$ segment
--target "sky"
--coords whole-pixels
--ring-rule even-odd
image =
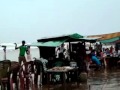
[[[53,36],[63,35],[67,34],[78,33],[82,35],[105,34],[104,33],[120,32],[120,0],[0,0],[0,43],[7,42],[21,42],[22,40],[26,40],[26,42],[36,42],[36,40],[41,38]]]

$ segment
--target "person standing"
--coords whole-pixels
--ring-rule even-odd
[[[86,63],[87,71],[90,71],[90,66],[91,60],[90,55],[91,51],[89,50],[90,51],[86,51],[86,55],[85,59]]]
[[[27,55],[27,62],[30,62],[32,60],[30,50],[30,46],[27,47],[27,53],[26,51]]]
[[[27,50],[27,46],[24,44],[26,43],[23,39],[21,47],[20,45],[18,48],[16,42],[15,44],[15,49],[19,49],[20,50],[18,59],[20,64],[23,62],[24,64],[26,61],[25,54]]]
[[[56,58],[59,58],[60,50],[60,48],[58,48],[56,54]]]
[[[100,59],[95,55],[95,51],[94,49],[91,53],[91,59],[97,66],[95,70],[99,70],[101,66],[101,64]]]
[[[62,44],[59,50],[59,58],[63,59],[64,57],[64,50],[65,52],[64,44]]]
[[[6,60],[6,46],[3,45],[2,48],[3,46],[3,50],[4,54],[3,59]]]

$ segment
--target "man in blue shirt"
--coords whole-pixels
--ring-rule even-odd
[[[100,68],[101,64],[100,60],[99,60],[95,54],[95,50],[94,49],[91,53],[91,59],[97,66],[96,70]]]

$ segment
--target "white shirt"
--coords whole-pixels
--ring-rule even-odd
[[[57,54],[56,58],[59,58],[60,50],[57,50]]]
[[[27,62],[31,61],[32,59],[31,58],[30,49],[28,49],[27,54]]]
[[[64,49],[64,47],[60,47],[60,53],[63,53]]]

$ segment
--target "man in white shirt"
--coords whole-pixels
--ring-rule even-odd
[[[27,48],[27,62],[31,61],[32,59],[31,58],[30,47],[29,45]]]

